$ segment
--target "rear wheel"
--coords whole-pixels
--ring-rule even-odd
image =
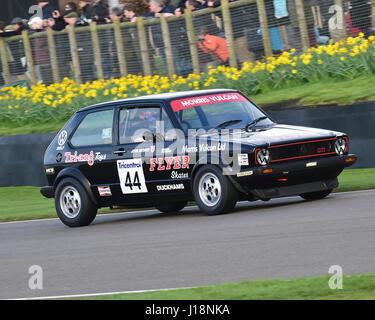
[[[164,213],[173,213],[181,211],[186,205],[187,203],[187,201],[183,201],[179,202],[164,204],[159,204],[155,206],[158,210]]]
[[[72,178],[65,178],[57,185],[55,196],[55,205],[57,213],[61,221],[66,225],[70,227],[79,227],[88,225],[95,219],[97,212],[97,208],[91,200],[82,185],[76,180]]]
[[[309,200],[317,200],[322,199],[328,196],[333,190],[334,189],[330,189],[328,190],[320,191],[308,193],[301,194],[300,196],[304,199]]]
[[[230,181],[228,177],[223,175],[221,171],[218,167],[212,165],[208,165],[200,168],[194,178],[193,187],[193,191],[195,200],[200,209],[205,213],[209,215],[213,215],[226,213],[232,210],[235,206],[238,199],[238,193]]]

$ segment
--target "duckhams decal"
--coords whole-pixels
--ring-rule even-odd
[[[228,102],[249,101],[245,97],[238,93],[225,93],[223,94],[219,94],[203,96],[194,97],[177,100],[171,102],[172,107],[174,112],[189,108],[194,107],[210,104]]]
[[[155,169],[158,171],[171,170],[171,169],[175,170],[182,169],[189,169],[189,163],[190,157],[188,156],[174,156],[176,157],[155,158],[150,159],[150,167],[149,171],[155,171]]]
[[[179,190],[183,190],[184,188],[184,184],[180,183],[182,184],[173,184],[161,185],[157,185],[157,191],[166,191]]]

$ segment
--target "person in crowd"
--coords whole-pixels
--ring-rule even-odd
[[[165,17],[166,17],[175,15],[174,14],[174,12],[176,8],[173,6],[167,6],[165,5],[163,0],[150,0],[150,5],[149,5],[151,13],[146,16],[160,18],[162,13]]]
[[[124,5],[124,20],[127,21],[134,23],[137,21],[137,17],[138,15],[136,13],[136,7],[135,5],[131,3],[128,3]]]
[[[123,29],[123,36],[124,50],[127,61],[128,72],[132,74],[141,74],[143,71],[142,60],[139,46],[138,33],[136,27],[127,28]],[[126,21],[135,23],[137,21],[137,17],[141,16],[149,12],[149,5],[143,0],[131,0],[131,2],[126,2],[123,9],[124,13],[124,20]]]
[[[58,10],[55,10],[52,15],[54,17],[49,19],[48,20],[48,26],[52,28],[55,31],[60,31],[65,29],[67,25],[63,17]]]
[[[113,78],[118,75],[119,68],[118,64],[116,43],[115,39],[114,32],[110,30],[102,30],[98,32],[99,38],[100,43],[106,43],[107,45],[101,47],[102,67],[103,65],[104,77],[107,79]],[[107,23],[112,23],[115,21],[122,21],[123,15],[123,5],[118,5],[120,6],[115,6],[110,9],[109,16],[106,20]]]
[[[293,32],[289,32],[288,37],[291,40],[290,45],[295,48],[300,49],[302,48],[299,36],[299,24],[296,7],[295,0],[287,0],[287,8],[289,15],[290,22],[293,27]],[[308,30],[308,34],[309,38],[310,46],[317,46],[317,41],[314,28],[315,27],[313,14],[312,9],[313,6],[318,6],[318,0],[304,0],[303,2],[304,6],[304,10],[306,23]]]
[[[24,20],[18,16],[11,21],[11,26],[12,24],[13,29],[17,34],[21,34],[23,30],[27,29],[27,28],[24,23]]]
[[[362,0],[351,0],[349,9],[350,11],[350,15],[351,19],[352,27],[360,29],[363,34],[367,37],[371,35],[370,29],[371,31],[372,22],[371,17],[372,19],[371,3],[370,1]]]
[[[123,11],[124,9],[124,20],[130,22],[136,22],[137,18],[137,17],[147,15],[150,11],[148,2],[144,0],[129,0],[124,3]]]
[[[64,28],[68,29],[70,25],[79,25],[79,26],[83,25],[77,13],[77,12],[69,10],[63,14],[63,18],[66,24],[66,27]],[[78,24],[76,23],[79,22]]]
[[[109,13],[108,2],[107,0],[95,0],[97,1],[93,2],[93,15],[95,19],[95,21],[99,24],[103,24],[107,23],[105,19],[109,17]]]
[[[107,23],[110,23],[116,20],[120,20],[121,21],[123,17],[123,8],[120,6],[115,6],[110,9],[109,17],[105,19]]]
[[[49,0],[38,0],[38,5],[42,10],[42,19],[45,21],[53,17],[52,14],[54,10],[54,8],[50,5]]]
[[[0,86],[4,85],[5,84],[2,74],[2,66],[0,63]],[[5,23],[2,21],[0,21],[0,34],[4,33],[5,31],[4,32],[5,27]]]
[[[67,2],[67,4],[65,6],[65,10],[64,15],[66,15],[73,12],[77,14],[78,16],[78,8],[76,3],[74,2]]]
[[[207,27],[203,27],[199,30],[198,37],[198,46],[205,54],[210,55],[214,64],[223,65],[228,65],[229,60],[229,56],[228,45],[226,40],[220,37],[213,35],[209,35]]]
[[[80,19],[88,23],[90,23],[93,19],[93,8],[91,5],[92,0],[80,0],[79,3],[79,7],[81,15],[80,14]]]
[[[36,78],[38,83],[42,83],[49,84],[53,78],[50,63],[48,49],[48,43],[46,37],[39,37],[32,40],[33,42],[32,49],[33,47],[33,53],[35,69]],[[37,33],[45,31],[44,25],[44,21],[40,17],[36,16],[31,19],[28,23],[32,33]]]

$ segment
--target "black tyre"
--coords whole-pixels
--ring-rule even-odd
[[[303,199],[310,200],[317,200],[322,199],[326,197],[331,193],[333,189],[328,189],[330,190],[316,191],[318,192],[305,193],[300,195]]]
[[[61,221],[66,225],[70,227],[76,227],[87,226],[95,219],[97,212],[97,208],[89,197],[86,191],[78,181],[72,178],[65,178],[58,183],[55,194],[55,205],[57,213]]]
[[[238,193],[227,176],[223,175],[221,169],[213,165],[207,165],[200,168],[194,177],[193,186],[193,192],[196,203],[203,212],[208,215],[216,215],[230,212],[235,206],[238,199]]]
[[[187,202],[188,201],[184,201],[180,202],[177,202],[165,204],[159,204],[155,206],[158,210],[164,213],[176,213],[183,209],[186,206]]]

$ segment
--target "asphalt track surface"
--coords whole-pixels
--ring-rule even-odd
[[[92,225],[88,227],[73,229],[66,227],[57,219],[53,219],[0,224],[0,298],[4,299],[57,296],[197,286],[249,280],[282,278],[287,279],[305,276],[327,276],[330,265],[341,265],[345,274],[375,273],[375,190],[334,194],[323,200],[307,202],[298,197],[293,197],[265,202],[239,203],[233,213],[220,216],[205,216],[194,207],[186,208],[182,214],[164,215],[155,210],[98,216]],[[28,283],[31,276],[28,272],[31,265],[40,265],[43,269],[43,290],[29,290]]]

